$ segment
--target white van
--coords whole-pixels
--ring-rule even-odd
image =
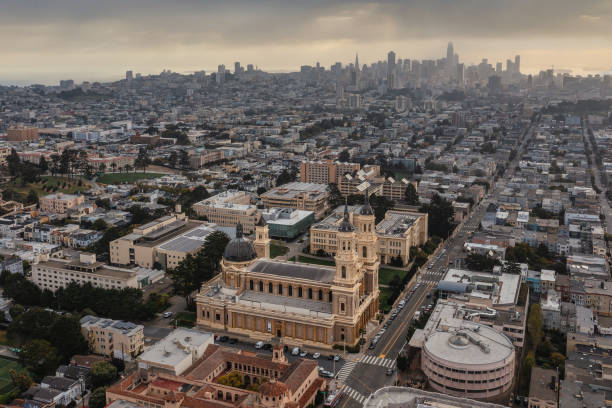
[[[255,348],[258,349],[262,349],[264,345],[264,342],[263,341],[259,341],[255,344]]]
[[[300,351],[300,348],[299,347],[295,347],[292,351],[292,353],[291,354],[295,356],[299,355]]]

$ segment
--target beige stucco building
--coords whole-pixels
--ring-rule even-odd
[[[68,209],[72,208],[84,203],[85,200],[83,196],[77,195],[68,194],[60,193],[53,193],[40,198],[39,203],[41,211],[54,213],[58,214],[62,214],[66,213]]]
[[[33,264],[31,275],[27,278],[43,290],[48,289],[53,292],[60,288],[65,288],[69,283],[74,282],[81,285],[89,282],[92,286],[107,289],[141,288],[147,285],[150,277],[133,270],[121,268],[110,267],[101,262],[97,262],[94,254],[82,254],[80,261],[66,261],[58,259],[51,259],[45,254],[44,259],[37,263]]]
[[[404,264],[408,264],[410,257],[410,247],[415,246],[422,246],[428,239],[428,215],[424,213],[408,212],[396,210],[390,210],[385,214],[385,218],[376,227],[377,244],[376,251],[381,263],[390,263],[392,259],[399,256]],[[335,255],[337,251],[337,232],[342,220],[342,207],[338,207],[333,213],[320,222],[310,226],[310,253],[315,254],[321,250],[328,254]],[[349,206],[349,219],[352,220],[354,216],[359,214],[364,206]]]
[[[360,164],[356,163],[351,163],[335,162],[331,160],[324,160],[320,161],[305,161],[301,163],[300,172],[300,180],[305,183],[318,183],[320,184],[339,183],[339,179],[346,173],[352,173],[360,170]]]
[[[93,353],[126,360],[130,360],[141,353],[144,349],[144,338],[143,334],[144,326],[135,324],[130,322],[126,322],[86,315],[80,319],[81,329],[83,336],[88,342],[90,349]]]
[[[192,208],[200,218],[205,216],[208,221],[223,227],[233,227],[238,223],[242,224],[245,233],[249,234],[253,233],[261,215],[255,206],[250,203],[251,199],[250,195],[244,191],[228,190],[194,204]]]
[[[256,255],[266,253],[264,248],[269,245],[265,226],[258,226],[254,245],[240,234],[227,245],[221,265],[223,271],[218,277],[203,285],[196,299],[198,325],[216,331],[226,331],[268,341],[277,338],[287,344],[301,346],[331,347],[335,344],[355,345],[369,320],[375,318],[378,311],[378,273],[379,261],[376,253],[377,237],[375,230],[373,210],[365,205],[361,213],[353,215],[351,222],[347,208],[337,232],[338,250],[335,257],[336,267],[330,267],[272,260]]]
[[[196,254],[204,244],[206,237],[215,230],[216,225],[200,221],[191,220],[181,213],[165,216],[136,228],[131,233],[110,242],[110,263],[116,265],[136,265],[147,268],[152,268],[156,266],[166,269],[174,268],[189,254]]]
[[[307,183],[301,182],[291,182],[274,188],[261,195],[261,199],[264,207],[269,208],[277,207],[282,208],[289,208],[314,212],[316,220],[322,218],[329,208],[327,186],[326,184]]]

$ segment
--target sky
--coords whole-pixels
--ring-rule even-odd
[[[213,71],[220,63],[233,70],[234,62],[251,63],[267,71],[297,71],[300,65],[320,63],[326,67],[338,61],[345,63],[352,62],[357,52],[361,64],[385,59],[388,50],[394,50],[398,58],[425,59],[439,58],[445,55],[447,42],[452,40],[461,62],[477,64],[484,57],[494,64],[521,54],[521,72],[532,73],[551,68],[572,70],[576,75],[612,72],[612,0],[397,0],[377,1],[319,0],[0,0],[0,83],[26,84],[31,83],[57,84],[60,79],[103,81],[120,79],[128,69],[145,74],[158,73],[164,69],[185,73],[201,70]]]

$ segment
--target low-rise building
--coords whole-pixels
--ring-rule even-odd
[[[89,346],[93,353],[124,360],[130,360],[140,354],[144,348],[144,338],[143,334],[144,326],[135,324],[130,322],[126,322],[86,315],[80,319],[81,329],[83,336],[88,342]]]
[[[251,196],[244,191],[228,190],[194,204],[192,208],[199,217],[205,217],[210,222],[223,227],[235,227],[238,223],[242,224],[245,233],[250,234],[254,232],[255,226],[259,221],[261,215],[255,205],[251,204]]]
[[[67,194],[61,193],[55,193],[40,197],[39,204],[41,211],[59,214],[65,214],[68,209],[75,207],[85,202],[85,197],[78,195]]]
[[[314,213],[311,211],[296,210],[288,208],[273,208],[262,212],[261,215],[265,221],[269,228],[269,237],[288,239],[292,239],[304,232],[308,230],[311,225],[315,222]]]
[[[271,208],[275,207],[282,208],[290,208],[299,210],[312,211],[315,215],[315,219],[321,219],[329,208],[327,186],[326,184],[322,184],[298,182],[291,182],[274,188],[261,195],[261,199],[264,207]]]

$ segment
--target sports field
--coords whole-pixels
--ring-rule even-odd
[[[0,356],[0,394],[6,393],[12,390],[13,388],[11,377],[9,373],[11,369],[18,371],[25,370],[17,361],[11,360]]]

